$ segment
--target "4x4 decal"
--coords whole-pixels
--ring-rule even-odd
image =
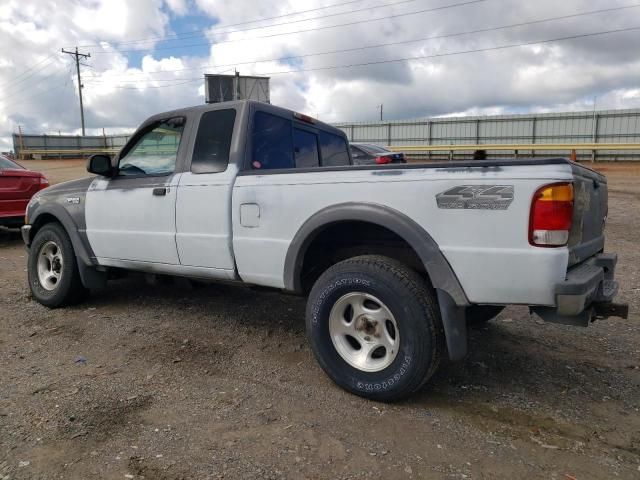
[[[461,185],[449,189],[436,195],[436,201],[439,209],[472,209],[495,210],[504,210],[508,209],[514,198],[514,189],[513,185]]]

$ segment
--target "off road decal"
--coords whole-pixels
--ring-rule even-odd
[[[514,189],[513,185],[461,185],[449,189],[436,195],[436,199],[438,208],[445,209],[471,209],[494,210],[504,210],[508,209],[514,198]]]

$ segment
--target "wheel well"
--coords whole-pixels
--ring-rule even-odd
[[[422,275],[428,280],[427,272],[420,258],[413,248],[401,236],[390,230],[377,224],[361,221],[341,221],[324,227],[314,235],[306,250],[302,261],[300,273],[300,283],[304,293],[308,293],[319,276],[328,268],[336,263],[351,257],[368,254],[374,254],[383,255],[398,260]]]
[[[32,225],[30,233],[30,240],[32,241],[35,236],[40,229],[46,224],[55,222],[56,223],[62,224],[58,218],[53,215],[49,213],[40,214]]]

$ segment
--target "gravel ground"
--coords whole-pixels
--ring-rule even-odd
[[[379,404],[349,395],[332,384],[315,363],[304,334],[304,299],[240,287],[217,285],[193,288],[186,282],[161,282],[152,286],[140,275],[118,280],[77,307],[50,311],[31,300],[26,282],[25,253],[18,231],[0,230],[0,480],[31,478],[179,479],[204,478],[396,478],[461,479],[546,478],[567,480],[615,478],[640,479],[640,250],[637,243],[640,230],[640,166],[603,166],[610,178],[610,209],[607,250],[619,253],[618,279],[623,283],[619,300],[631,303],[631,319],[599,321],[585,329],[547,324],[529,316],[525,308],[510,308],[485,327],[472,331],[469,356],[464,363],[446,366],[425,389],[401,404]],[[26,165],[44,170],[55,181],[81,176],[81,162],[31,162]]]

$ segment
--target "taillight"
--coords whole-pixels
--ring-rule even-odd
[[[529,234],[529,241],[531,245],[545,247],[559,247],[567,244],[572,223],[573,209],[573,185],[569,183],[558,183],[544,186],[537,190],[533,198],[531,208]]]
[[[39,181],[40,189],[41,190],[48,187],[50,185],[48,180],[44,177],[40,177]]]
[[[386,156],[375,157],[375,163],[378,164],[388,164],[392,161],[390,157]]]

